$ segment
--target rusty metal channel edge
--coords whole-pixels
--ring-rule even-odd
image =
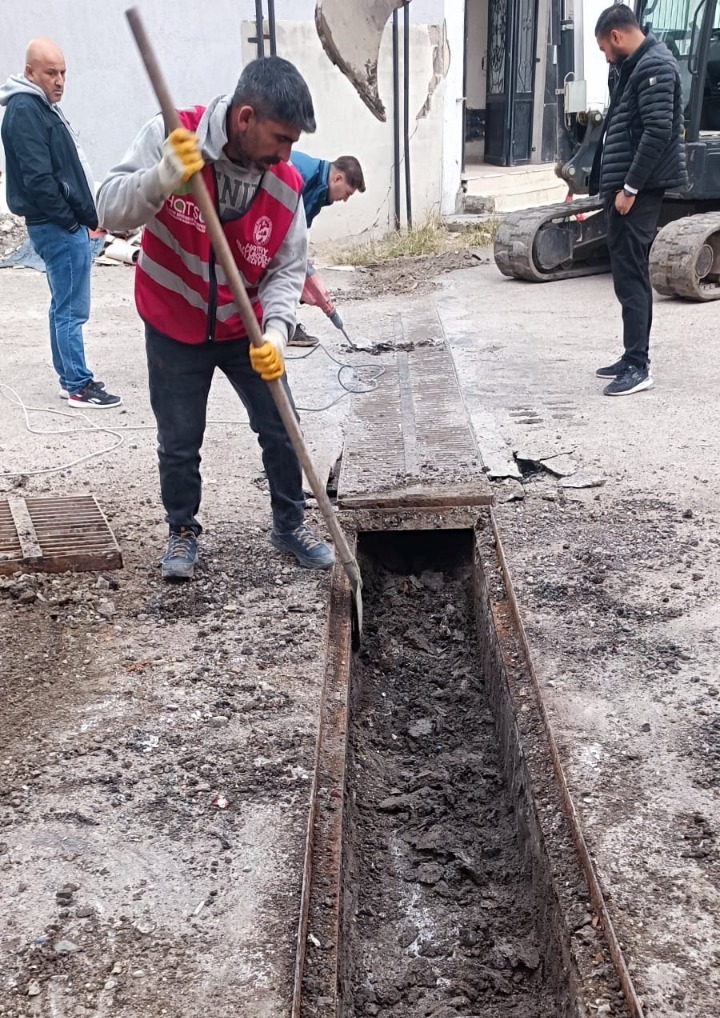
[[[560,790],[566,817],[589,889],[593,905],[600,917],[607,944],[627,1003],[633,1018],[645,1018],[643,1004],[637,994],[609,913],[597,873],[580,825],[562,764],[559,751],[545,705],[515,593],[495,516],[491,508],[489,513],[495,546],[509,603],[517,630],[526,668],[530,677],[549,747],[554,771]]]
[[[334,962],[335,982],[337,986],[337,967],[339,959],[340,887],[339,883],[340,859],[336,853],[341,851],[347,729],[347,718],[351,649],[351,594],[349,582],[342,567],[336,563],[332,573],[330,602],[327,616],[325,661],[320,699],[318,729],[308,815],[294,973],[291,1018],[301,1018],[306,954],[316,855],[320,838],[318,798],[328,768],[332,773],[335,794],[340,796],[340,807],[336,812],[332,831],[335,851],[331,853],[337,872],[332,874],[336,879]],[[326,765],[328,752],[336,758],[329,769]],[[351,545],[354,554],[356,540]]]

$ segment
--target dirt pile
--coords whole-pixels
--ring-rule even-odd
[[[439,254],[397,258],[374,262],[356,269],[342,294],[342,301],[362,301],[395,296],[410,295],[417,296],[434,292],[440,288],[437,277],[461,268],[470,268],[489,261],[490,251],[475,254],[469,250],[443,252]]]
[[[27,232],[24,220],[10,213],[0,213],[0,261],[11,253],[27,240]]]

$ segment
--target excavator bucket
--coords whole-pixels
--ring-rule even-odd
[[[315,15],[317,31],[326,53],[352,83],[361,98],[377,119],[384,122],[386,118],[385,108],[379,96],[377,84],[378,59],[381,40],[386,23],[392,12],[402,6],[405,0],[318,0]]]

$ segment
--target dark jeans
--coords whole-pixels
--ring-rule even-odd
[[[652,321],[653,297],[649,274],[649,252],[656,235],[663,196],[661,192],[639,192],[630,212],[623,217],[614,208],[614,197],[606,199],[607,238],[615,293],[622,307],[624,355],[626,361],[641,368],[649,366],[649,340]]]
[[[94,377],[86,366],[82,328],[90,315],[90,284],[92,257],[87,227],[82,226],[73,234],[54,224],[47,223],[39,225],[28,225],[27,230],[33,245],[45,263],[47,279],[51,294],[49,325],[52,359],[61,387],[71,393],[80,393]]]
[[[165,337],[146,324],[146,345],[151,403],[158,427],[158,450],[161,493],[170,529],[190,528],[199,534],[202,529],[196,518],[201,499],[200,452],[206,424],[207,401],[214,372],[217,367],[226,375],[248,412],[250,426],[258,437],[270,490],[274,527],[281,532],[291,531],[302,522],[304,514],[301,467],[271,396],[268,386],[250,366],[248,341],[242,340],[204,343],[197,345],[185,344]],[[292,403],[287,380],[282,379]]]

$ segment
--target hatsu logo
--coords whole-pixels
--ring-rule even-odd
[[[192,226],[205,233],[205,224],[200,210],[194,201],[190,201],[183,196],[172,194],[167,201],[167,205],[172,216],[183,224]]]
[[[266,246],[269,242],[272,232],[273,227],[272,222],[268,216],[264,215],[257,220],[254,228],[253,237],[256,244]]]

